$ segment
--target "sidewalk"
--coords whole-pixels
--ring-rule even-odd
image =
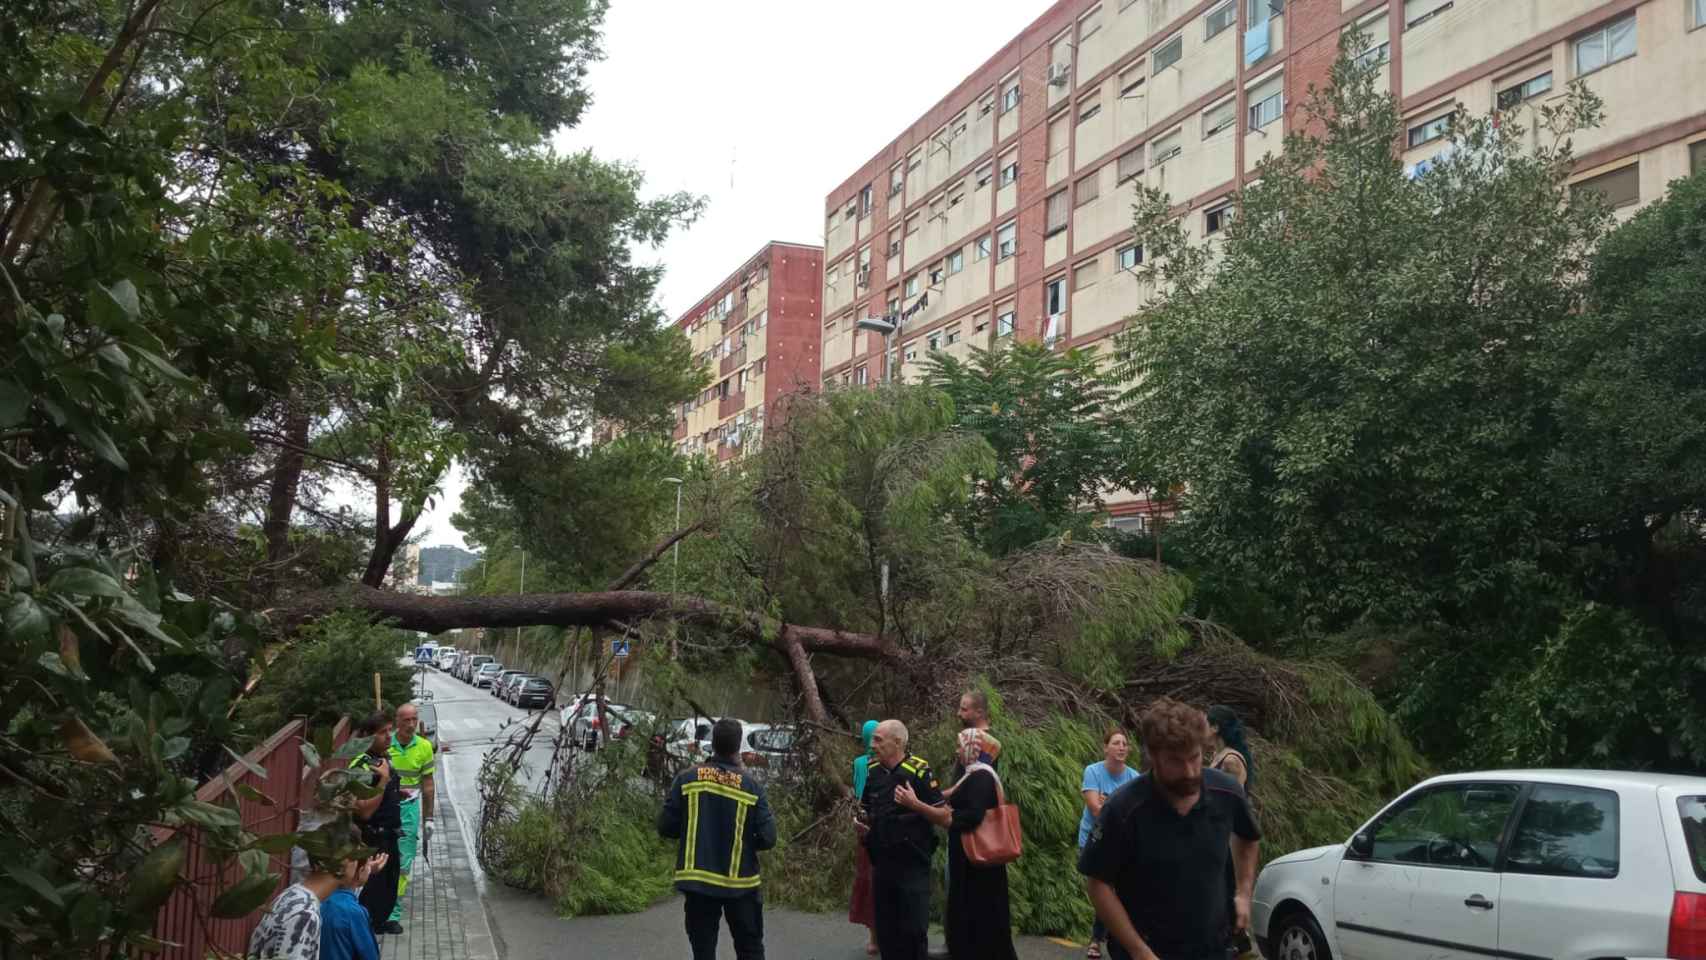
[[[475,888],[469,848],[446,790],[439,793],[435,832],[430,843],[430,859],[417,857],[404,901],[403,934],[379,938],[383,960],[497,960],[483,904]]]

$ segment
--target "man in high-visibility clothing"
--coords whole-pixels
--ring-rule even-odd
[[[673,782],[658,819],[658,832],[665,838],[680,839],[674,885],[684,894],[685,922],[694,960],[715,960],[720,923],[726,916],[738,960],[764,960],[762,901],[757,853],[776,845],[776,825],[762,786],[744,770],[738,757],[743,730],[739,721],[725,717],[712,727],[712,758],[680,773]]]
[[[414,860],[422,845],[423,834],[430,841],[435,800],[434,783],[435,758],[433,744],[419,733],[419,711],[415,703],[406,703],[397,709],[395,729],[389,752],[391,765],[400,781],[402,796],[402,831],[399,837],[400,869],[397,901],[385,926],[385,933],[402,933],[403,897],[407,889]]]

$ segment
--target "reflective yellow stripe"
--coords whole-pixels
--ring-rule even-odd
[[[749,805],[744,803],[738,803],[734,828],[735,833],[728,876],[732,879],[738,879],[742,858],[744,838],[744,825]]]
[[[916,756],[910,756],[899,766],[906,771],[915,775],[920,775],[922,770],[927,768],[927,762],[921,758]]]
[[[736,877],[694,869],[675,870],[674,879],[678,881],[686,880],[700,882],[719,887],[739,889],[753,888],[760,885],[762,879],[758,874],[748,877]]]
[[[688,808],[688,826],[684,852],[683,869],[677,873],[683,872],[694,872],[697,835],[698,817],[699,807],[697,794],[686,796]]]
[[[683,795],[695,795],[706,792],[712,793],[729,798],[743,804],[756,804],[758,797],[754,794],[708,781],[699,781],[686,784],[682,787]]]

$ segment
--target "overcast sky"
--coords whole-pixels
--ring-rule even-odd
[[[688,190],[709,200],[705,216],[660,248],[639,251],[641,259],[667,267],[658,298],[669,317],[677,317],[771,239],[821,245],[825,196],[1051,5],[1049,0],[1004,0],[975,4],[922,0],[865,0],[859,3],[792,0],[613,0],[605,28],[605,60],[591,67],[588,80],[594,101],[577,128],[561,132],[554,140],[562,152],[590,149],[601,158],[632,162],[645,172],[650,196]],[[456,469],[436,507],[422,520],[426,545],[463,542],[448,520],[459,502],[463,479]],[[906,47],[875,54],[885,38],[906,37]]]

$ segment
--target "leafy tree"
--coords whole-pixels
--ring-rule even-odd
[[[1088,534],[1105,491],[1121,476],[1122,463],[1114,429],[1107,417],[1118,391],[1097,354],[1076,350],[1058,352],[1037,343],[1018,343],[1008,349],[977,351],[967,361],[945,354],[933,354],[926,381],[952,400],[956,426],[983,437],[995,453],[994,469],[977,475],[977,495],[969,502],[966,524],[979,544],[998,557],[1053,535]]]
[[[341,717],[360,718],[375,709],[373,677],[379,674],[383,699],[392,705],[412,699],[414,669],[399,662],[401,651],[412,649],[413,635],[369,623],[344,613],[322,619],[309,626],[266,667],[265,684],[257,688],[257,694],[243,702],[240,714],[253,737],[265,737],[296,717],[306,717],[314,726],[334,726]]]
[[[1190,534],[1202,551],[1256,585],[1291,598],[1313,627],[1331,629],[1362,618],[1458,620],[1492,614],[1545,578],[1561,550],[1546,487],[1534,483],[1555,446],[1555,390],[1545,372],[1548,336],[1572,324],[1584,303],[1588,257],[1608,222],[1604,204],[1571,196],[1562,184],[1572,165],[1567,132],[1597,119],[1597,102],[1580,87],[1531,118],[1520,112],[1465,120],[1451,130],[1452,150],[1421,177],[1406,176],[1393,149],[1404,129],[1396,101],[1376,86],[1377,68],[1355,63],[1346,37],[1328,87],[1310,99],[1304,121],[1239,198],[1239,217],[1210,245],[1190,244],[1163,194],[1141,191],[1135,230],[1150,255],[1144,269],[1156,294],[1122,339],[1139,455],[1171,483],[1182,484]],[[1530,121],[1553,135],[1535,151],[1521,149]]]

